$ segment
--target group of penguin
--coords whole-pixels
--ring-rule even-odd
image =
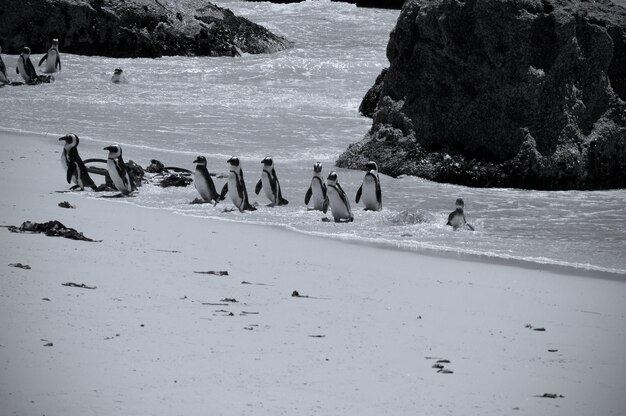
[[[29,47],[24,47],[17,61],[16,69],[16,73],[20,75],[26,84],[31,84],[43,82],[50,82],[55,79],[51,76],[42,76],[38,75],[30,57],[31,52]],[[49,74],[61,71],[62,66],[58,46],[58,39],[53,39],[51,46],[43,57],[39,60],[38,67],[45,63],[43,72]],[[10,83],[6,70],[6,67],[0,55],[0,84]],[[0,46],[0,53],[2,51]]]
[[[21,76],[26,84],[37,84],[43,82],[50,82],[54,81],[53,75],[38,75],[34,65],[30,59],[31,51],[29,47],[23,47],[17,62],[16,69],[16,73]],[[43,72],[47,74],[52,74],[56,72],[61,71],[62,67],[59,50],[59,41],[55,37],[52,41],[51,46],[38,63],[38,68],[44,64]],[[0,55],[0,81],[0,85],[7,84],[11,84],[6,71],[6,67]],[[111,82],[116,83],[126,83],[122,68],[116,68],[111,78]],[[0,53],[1,55],[2,49],[0,45]],[[13,83],[16,85],[20,83]]]
[[[231,201],[240,212],[257,210],[249,201],[242,168],[238,157],[232,157],[227,161],[230,165],[228,179],[219,194],[207,168],[207,159],[203,156],[198,156],[193,162],[196,166],[193,181],[196,189],[204,201],[217,203],[225,199],[227,193],[230,193]],[[335,222],[352,222],[354,218],[348,197],[338,181],[338,174],[334,171],[330,172],[325,182],[322,176],[322,163],[316,162],[313,167],[313,177],[304,199],[305,205],[312,204],[312,209],[326,212],[330,209]],[[66,173],[66,181],[73,184],[72,189],[97,188],[78,152],[79,137],[74,134],[68,134],[58,139],[65,142],[61,157],[61,161]],[[107,164],[107,172],[116,189],[123,195],[129,195],[137,189],[135,182],[131,176],[123,159],[121,146],[114,144],[102,149],[108,151]],[[355,202],[358,203],[362,200],[366,210],[379,211],[383,208],[381,188],[377,164],[371,161],[366,164],[366,172],[361,185],[356,192]],[[279,180],[271,157],[267,157],[262,160],[263,169],[261,177],[254,188],[257,195],[263,190],[271,206],[283,206],[290,202],[283,197]],[[459,198],[456,202],[456,209],[449,215],[447,225],[452,226],[455,230],[463,228],[474,230],[466,221],[463,210],[464,206],[463,200]]]

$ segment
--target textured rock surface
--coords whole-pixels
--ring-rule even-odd
[[[364,100],[360,112],[373,116],[373,127],[362,141],[351,146],[338,160],[338,166],[360,168],[370,159],[378,161],[381,172],[392,175],[411,174],[435,180],[477,186],[506,186],[547,189],[626,187],[626,59],[626,9],[604,0],[593,2],[565,0],[408,0],[391,35],[387,50],[390,66],[379,78]]]
[[[166,55],[186,55],[233,56],[241,52],[252,53],[271,53],[290,47],[289,41],[244,18],[235,16],[230,10],[218,7],[206,1],[196,0],[34,0],[5,0],[0,2],[0,43],[6,53],[18,53],[23,46],[30,46],[33,53],[41,53],[48,49],[51,38],[59,38],[61,52],[89,55],[99,55],[115,57],[156,57]]]

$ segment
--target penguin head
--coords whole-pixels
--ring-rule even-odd
[[[376,162],[372,161],[369,161],[366,165],[366,170],[369,171],[374,170],[377,172],[378,170]]]
[[[330,182],[334,183],[337,181],[338,177],[337,173],[335,171],[331,171],[328,176],[327,179],[328,182],[330,183]]]
[[[464,206],[464,202],[462,198],[458,198],[457,200],[456,198],[456,203],[455,203],[457,208],[463,208]]]
[[[114,70],[114,74],[117,75],[121,75],[123,71],[121,68],[117,68]]]
[[[322,171],[322,164],[320,162],[316,162],[313,167],[314,172],[317,173],[321,173]]]
[[[70,133],[58,139],[60,141],[65,141],[69,148],[70,147],[74,147],[78,145],[79,143],[79,139],[77,135],[73,134]]]
[[[29,56],[30,54],[30,48],[28,47],[23,47],[22,52],[21,54],[25,56]]]
[[[265,157],[261,162],[264,166],[265,167],[271,167],[273,166],[273,162],[272,158],[268,156],[269,157]]]
[[[203,156],[198,156],[194,161],[193,163],[198,164],[196,165],[206,166],[207,162],[205,157]]]
[[[52,40],[52,46],[54,47],[58,47],[59,41],[59,40],[55,38],[53,39]]]
[[[231,166],[236,167],[240,166],[240,162],[238,157],[233,156],[227,161]]]
[[[122,150],[120,146],[116,144],[105,147],[104,150],[109,150],[109,154],[108,156],[110,159],[117,158],[122,156]]]

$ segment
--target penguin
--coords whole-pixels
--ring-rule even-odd
[[[2,59],[1,55],[2,49],[0,45],[0,85],[7,84],[9,83],[8,76],[6,71],[6,67]]]
[[[78,153],[77,147],[79,143],[79,139],[77,135],[69,133],[57,140],[65,142],[64,148],[61,155],[61,162],[66,172],[66,178],[68,183],[72,183],[76,184],[70,189],[77,189],[84,190],[85,186],[92,188],[93,190],[97,190],[97,187],[91,178],[85,165]]]
[[[364,177],[362,185],[359,188],[356,195],[355,202],[358,203],[363,196],[363,202],[365,206],[365,210],[378,211],[382,210],[382,195],[377,165],[374,161],[369,161],[366,165],[367,172]]]
[[[104,149],[109,151],[107,162],[107,171],[115,187],[124,195],[128,195],[133,191],[137,189],[135,184],[128,171],[125,163],[122,157],[122,148],[116,144],[105,147]]]
[[[231,199],[234,205],[238,208],[241,213],[245,210],[255,211],[256,207],[252,206],[249,202],[248,196],[244,179],[243,172],[241,168],[239,159],[233,156],[227,161],[230,165],[230,170],[228,180],[224,186],[220,195],[220,200],[223,200],[226,194],[230,190]]]
[[[259,194],[262,187],[265,191],[265,195],[271,202],[270,206],[280,205],[287,205],[288,201],[282,197],[281,187],[274,168],[272,157],[266,157],[260,162],[263,164],[263,168],[261,178],[256,185],[255,190],[255,194]]]
[[[38,67],[40,67],[45,60],[47,62],[43,71],[45,73],[53,73],[57,72],[57,66],[59,71],[61,71],[61,63],[59,51],[58,46],[59,42],[57,38],[52,40],[52,45],[45,55],[41,58],[39,62]]]
[[[208,202],[215,201],[215,205],[219,202],[220,198],[213,181],[207,169],[207,162],[205,156],[198,156],[194,161],[196,168],[194,174],[194,186],[204,201]]]
[[[34,67],[30,59],[30,48],[24,47],[21,54],[18,58],[16,69],[16,73],[21,75],[26,83],[32,83],[37,82],[38,76]]]
[[[111,82],[114,83],[126,83],[126,79],[121,68],[116,68],[114,71],[113,75],[111,78]]]
[[[337,172],[332,171],[327,178],[327,186],[329,203],[335,222],[352,222],[354,218],[350,206],[348,198],[337,180]]]
[[[313,199],[313,207],[312,209],[326,212],[329,203],[328,198],[326,185],[321,175],[322,169],[322,165],[320,162],[316,162],[313,167],[314,172],[309,189],[307,191],[305,197],[305,204],[308,205],[312,197]]]
[[[465,227],[474,232],[474,227],[470,224],[466,222],[463,209],[464,209],[464,203],[463,199],[459,198],[456,201],[456,207],[455,211],[451,212],[448,217],[447,225],[452,226],[455,231],[461,228],[461,227]]]

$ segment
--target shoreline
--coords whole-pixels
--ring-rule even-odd
[[[493,255],[477,252],[470,252],[448,247],[412,247],[401,242],[376,240],[372,238],[356,237],[345,237],[311,231],[302,230],[288,224],[284,225],[251,220],[252,221],[219,217],[214,215],[200,216],[179,212],[183,217],[187,215],[210,220],[239,223],[281,229],[300,234],[343,242],[351,244],[376,247],[391,250],[396,250],[420,255],[433,256],[444,259],[453,258],[473,262],[491,264],[509,265],[530,270],[544,270],[567,275],[585,276],[620,281],[626,281],[626,270],[614,269],[607,269],[600,266],[581,264],[572,264],[550,259],[545,261],[521,258],[513,256],[507,257],[499,255]],[[35,132],[8,128],[0,126],[0,135],[15,135],[25,137],[33,136],[45,138],[50,137],[56,138],[65,135],[48,132]],[[84,136],[83,143],[107,143],[107,141]],[[125,145],[143,150],[153,150],[157,153],[167,152],[162,149],[149,149],[143,146],[136,146],[132,145]],[[161,209],[156,207],[147,207],[128,201],[128,203],[142,208]],[[175,208],[165,210],[176,212]]]

